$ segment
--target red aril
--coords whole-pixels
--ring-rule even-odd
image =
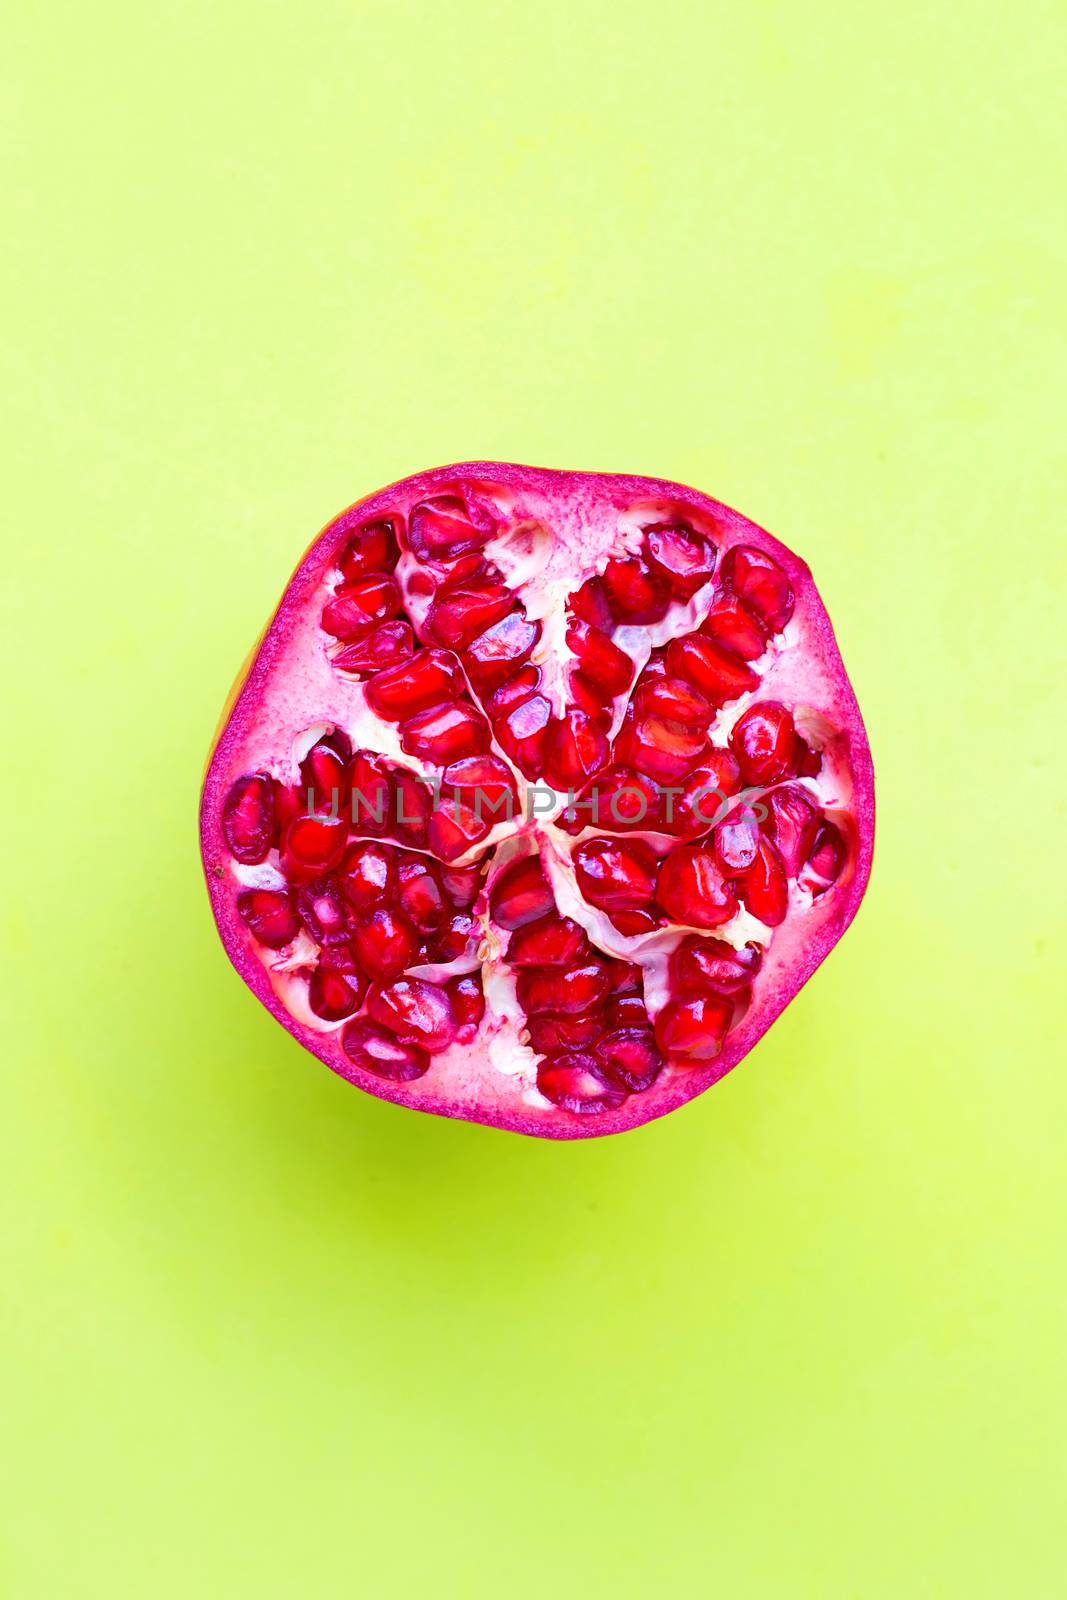
[[[630,910],[645,906],[652,900],[656,890],[656,860],[649,846],[638,840],[627,841],[603,838],[597,838],[579,844],[573,858],[578,889],[588,903],[612,911]]]
[[[418,958],[419,939],[413,924],[401,910],[382,906],[370,912],[356,922],[351,935],[351,947],[361,969],[374,978],[383,979],[398,976]]]
[[[665,615],[671,600],[670,586],[664,576],[639,558],[609,560],[602,576],[602,584],[612,616],[618,622],[629,624],[649,624],[659,621]]]
[[[308,988],[308,1004],[315,1015],[328,1022],[340,1021],[356,1012],[362,1003],[367,984],[360,976],[344,974],[338,970],[320,965],[311,972]]]
[[[365,690],[368,703],[382,718],[398,722],[434,707],[455,699],[463,692],[465,685],[457,657],[449,650],[425,649],[408,661],[382,671],[367,682]]]
[[[723,650],[746,661],[754,660],[762,655],[767,646],[767,633],[760,622],[734,594],[724,593],[713,603],[700,630]]]
[[[719,1055],[733,1012],[733,1002],[717,995],[671,1000],[658,1014],[655,1020],[655,1037],[661,1051],[668,1057],[681,1059],[681,1066],[713,1059]]]
[[[264,890],[250,890],[237,895],[236,911],[256,942],[269,949],[279,949],[291,943],[300,931],[300,922],[295,910],[293,893]]]
[[[797,738],[792,713],[782,703],[769,701],[752,704],[737,721],[731,734],[731,747],[738,760],[743,780],[748,785],[768,786],[794,774]]]
[[[630,1092],[642,1092],[650,1087],[662,1070],[663,1060],[650,1028],[646,1027],[622,1027],[606,1033],[599,1039],[593,1052],[600,1072],[609,1083]]]
[[[274,789],[270,775],[254,774],[237,778],[228,792],[222,810],[222,831],[228,849],[234,860],[241,864],[257,864],[265,860],[271,846],[274,829]]]
[[[390,520],[380,520],[365,524],[356,530],[343,547],[337,565],[345,582],[351,583],[364,576],[392,571],[399,553],[395,524]]]
[[[430,1064],[427,1053],[414,1044],[402,1042],[390,1031],[368,1020],[360,1018],[346,1025],[341,1035],[341,1044],[345,1055],[350,1063],[365,1072],[369,1072],[380,1078],[402,1083],[411,1082],[425,1074]]]
[[[481,1020],[485,1010],[485,999],[480,974],[464,974],[451,979],[446,986],[457,1030],[457,1035],[462,1042],[473,1036],[477,1025]]]
[[[600,1072],[596,1059],[589,1054],[576,1051],[559,1055],[542,1063],[537,1072],[537,1087],[547,1099],[560,1108],[579,1115],[617,1109],[625,1101],[625,1091],[610,1086]]]
[[[686,638],[673,640],[668,647],[665,660],[667,672],[689,682],[716,706],[725,704],[756,688],[759,682],[758,675],[742,661],[723,650],[711,640],[692,633]]]
[[[359,578],[353,583],[340,588],[324,606],[321,619],[323,630],[340,640],[361,639],[379,625],[397,616],[400,608],[400,592],[395,580],[388,575],[378,574]]]
[[[582,1013],[599,1004],[605,999],[610,989],[610,972],[601,962],[591,961],[581,966],[549,970],[521,969],[518,974],[516,988],[519,1001],[527,1015],[545,1012],[562,1015]]]
[[[730,921],[737,911],[737,900],[729,880],[724,878],[713,849],[706,846],[676,846],[660,866],[656,897],[660,906],[676,923],[701,928],[717,928]]]
[[[541,636],[541,623],[528,621],[522,611],[512,610],[472,639],[465,652],[465,663],[473,685],[481,691],[500,685],[511,678],[529,657]]]
[[[681,485],[638,478],[550,472],[482,462],[422,474],[372,496],[330,525],[305,555],[228,710],[206,777],[200,835],[212,904],[224,943],[244,981],[303,1045],[361,1088],[415,1108],[561,1139],[624,1130],[668,1112],[701,1092],[743,1058],[850,925],[868,879],[873,837],[873,779],[862,721],[808,569],[779,542],[725,506]]]
[[[507,959],[511,966],[554,966],[579,964],[591,953],[588,939],[579,925],[570,919],[552,913],[533,922],[525,924],[512,932],[507,949]]]
[[[408,623],[392,621],[382,624],[362,640],[345,645],[330,657],[332,665],[336,671],[366,676],[400,664],[412,657],[415,649],[413,631]]]
[[[650,566],[664,577],[675,594],[687,600],[712,579],[716,555],[715,547],[705,538],[684,524],[662,524],[646,529],[646,547]]]
[[[417,1045],[431,1055],[447,1049],[455,1039],[456,1021],[448,993],[437,984],[417,978],[403,978],[384,986],[372,988],[368,998],[368,1012],[371,1018],[394,1033],[403,1042]]]
[[[750,942],[739,949],[722,939],[690,934],[672,952],[670,969],[674,990],[679,993],[701,994],[709,990],[725,994],[736,994],[750,984],[760,969],[762,958],[760,947]]]
[[[400,740],[402,749],[409,754],[440,767],[489,749],[489,729],[484,717],[470,704],[462,701],[434,707],[419,713],[400,725]]]
[[[794,606],[793,592],[787,576],[780,565],[769,553],[751,545],[736,545],[729,551],[724,561],[722,575],[727,588],[735,594],[772,634],[779,632],[791,618]]]

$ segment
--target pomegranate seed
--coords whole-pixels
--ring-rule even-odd
[[[637,557],[628,559],[614,559],[609,561],[602,576],[602,583],[613,617],[626,624],[650,624],[662,620],[671,602],[671,589],[665,578]]]
[[[437,644],[465,649],[482,632],[505,617],[515,603],[511,592],[502,584],[471,579],[439,591],[425,619],[424,628],[427,637]]]
[[[406,769],[398,768],[392,772],[395,801],[395,825],[390,831],[402,841],[413,847],[423,847],[427,842],[431,805],[430,790]]]
[[[713,1059],[718,1055],[733,1014],[733,1002],[720,996],[710,995],[670,1001],[656,1017],[654,1027],[656,1041],[664,1055],[688,1057],[699,1063]],[[676,1060],[675,1065],[686,1064]]]
[[[736,759],[731,752],[714,748],[706,752],[703,765],[687,777],[681,787],[682,793],[666,795],[664,801],[664,830],[678,836],[699,836],[707,833],[711,827],[726,815],[728,799],[740,788],[740,771]]]
[[[663,1060],[646,1017],[646,1026],[642,1028],[620,1028],[606,1034],[596,1043],[595,1056],[600,1072],[610,1085],[631,1092],[640,1092],[648,1089],[662,1070]]]
[[[482,1020],[485,1009],[485,999],[480,975],[466,974],[450,979],[446,987],[458,1029],[472,1029]]]
[[[598,727],[606,732],[612,721],[612,702],[606,699],[603,691],[598,689],[579,672],[572,670],[569,676],[569,700]]]
[[[712,850],[705,846],[690,845],[675,847],[661,864],[656,894],[657,901],[674,921],[694,927],[715,928],[729,921],[737,912],[738,904],[730,885],[723,880]]]
[[[800,884],[816,898],[822,895],[836,882],[844,866],[848,852],[844,836],[839,828],[831,821],[824,821],[818,828],[810,855],[799,879]]]
[[[569,622],[566,635],[566,643],[578,659],[584,677],[598,689],[610,697],[620,694],[629,687],[633,674],[633,664],[628,656],[601,630],[580,619]]]
[[[655,931],[663,925],[664,919],[642,909],[635,909],[609,913],[609,920],[625,937],[633,937]]]
[[[494,718],[501,715],[527,700],[541,686],[542,676],[540,669],[531,663],[527,663],[511,676],[488,697],[485,702],[486,708]]]
[[[685,679],[663,675],[641,685],[634,698],[635,709],[638,719],[645,713],[683,724],[688,728],[706,730],[715,717],[715,707]]]
[[[295,817],[288,825],[283,840],[281,853],[283,868],[289,876],[316,876],[328,872],[339,863],[344,853],[348,833],[347,822],[342,816],[303,815]]]
[[[574,854],[577,882],[580,891],[587,902],[610,911],[630,910],[645,907],[653,898],[656,888],[656,859],[648,846],[639,840],[626,841],[598,838],[580,844]]]
[[[759,830],[752,808],[741,806],[733,809],[729,814],[714,830],[714,848],[716,859],[726,875],[749,870],[756,858],[759,846]]]
[[[527,1019],[531,1048],[540,1055],[583,1048],[594,1043],[605,1030],[605,1014],[603,1009],[597,1008],[591,1011],[571,1016],[547,1014],[531,1016]]]
[[[551,967],[581,963],[590,955],[590,947],[583,929],[570,918],[551,914],[521,926],[511,934],[506,958],[512,966]]]
[[[537,1087],[543,1096],[561,1108],[576,1114],[597,1114],[617,1109],[625,1102],[626,1094],[622,1090],[609,1086],[601,1075],[593,1056],[575,1050],[541,1062],[537,1074]]]
[[[351,754],[350,742],[343,733],[337,731],[319,740],[307,753],[300,765],[301,790],[305,796],[311,795],[314,810],[343,812],[347,802],[348,790],[346,765]]]
[[[353,757],[349,767],[350,819],[354,831],[362,834],[379,835],[385,832],[394,821],[397,807],[395,785],[384,759],[370,752],[358,750]]]
[[[762,625],[735,595],[726,592],[715,601],[699,631],[710,638],[722,649],[746,661],[758,658],[766,650],[767,636]]]
[[[483,885],[484,877],[481,864],[476,864],[465,868],[451,868],[442,872],[442,878],[445,889],[453,904],[468,911],[475,903]]]
[[[300,917],[311,938],[319,945],[347,942],[350,931],[349,912],[337,879],[326,877],[304,885],[297,892],[297,906]]]
[[[457,797],[443,799],[442,806],[431,815],[427,840],[433,853],[443,861],[455,861],[487,837],[492,830],[494,821],[481,810],[477,811]]]
[[[465,659],[472,682],[482,692],[501,684],[513,674],[527,659],[539,640],[542,630],[541,623],[528,621],[523,610],[512,611],[474,638],[468,646]]]
[[[775,844],[788,877],[795,877],[810,854],[821,818],[821,812],[807,791],[795,784],[770,790],[761,800],[768,814],[763,827]]]
[[[353,979],[332,968],[316,967],[310,975],[308,990],[308,1004],[313,1013],[324,1020],[333,1022],[342,1020],[354,1013],[362,1002],[365,985],[360,979]]]
[[[781,859],[769,839],[760,837],[758,847],[758,853],[753,866],[737,878],[737,891],[747,910],[767,926],[778,926],[785,918],[788,907],[788,882]]]
[[[361,1018],[346,1024],[342,1033],[341,1042],[346,1054],[355,1066],[385,1079],[398,1082],[409,1082],[424,1075],[429,1066],[429,1059],[426,1053],[416,1045],[402,1042],[392,1033],[370,1021]]]
[[[639,685],[652,682],[667,675],[665,647],[656,647],[651,652],[638,680]]]
[[[587,714],[571,706],[561,718],[553,720],[549,728],[543,765],[545,781],[557,790],[569,791],[580,787],[607,762],[610,751],[608,741],[604,733]]]
[[[336,943],[321,946],[316,963],[320,968],[338,971],[352,978],[360,976],[356,959],[349,944]]]
[[[432,933],[442,925],[449,910],[443,888],[434,865],[426,857],[412,857],[401,862],[398,871],[397,904],[418,931],[424,935]]]
[[[437,936],[433,945],[432,958],[439,962],[446,963],[461,959],[468,959],[474,954],[477,932],[477,926],[469,912],[461,911],[452,915],[447,925]]]
[[[808,746],[806,742],[798,736],[796,748],[794,755],[794,762],[797,776],[804,777],[816,776],[820,772],[822,764],[822,753]]]
[[[359,919],[352,933],[352,948],[361,969],[380,979],[395,978],[416,961],[419,953],[419,941],[417,933],[409,920],[403,913],[386,906],[377,908]]]
[[[392,897],[396,879],[395,854],[391,847],[374,841],[362,841],[349,847],[341,864],[339,878],[342,893],[351,906],[358,911],[367,911]]]
[[[686,600],[713,578],[716,554],[715,547],[702,536],[683,523],[657,525],[646,529],[646,545],[650,566],[665,578],[676,595]]]
[[[685,727],[680,723],[637,711],[632,720],[626,720],[615,742],[614,755],[658,783],[670,785],[687,776],[706,753],[707,743],[704,731],[699,727]]]
[[[466,757],[478,754],[488,749],[490,740],[489,727],[484,716],[468,702],[460,701],[428,708],[400,724],[400,746],[407,753],[442,767]]]
[[[679,991],[702,993],[709,989],[725,994],[734,994],[746,988],[759,971],[763,960],[759,946],[750,943],[738,950],[724,940],[691,935],[681,941],[671,956],[670,973],[674,987]]]
[[[427,649],[416,654],[411,660],[377,673],[365,686],[365,694],[370,707],[386,720],[399,721],[435,706],[453,700],[465,690],[465,682],[456,656],[447,650]]]
[[[739,718],[730,735],[730,745],[738,760],[745,784],[755,786],[768,786],[794,774],[796,735],[792,712],[779,702],[765,701],[751,705]]]
[[[263,890],[247,890],[237,896],[236,907],[239,915],[256,941],[267,948],[279,949],[292,942],[298,934],[300,926],[294,907],[294,898],[290,892]]]
[[[481,810],[490,821],[511,820],[517,808],[518,799],[513,772],[500,758],[490,754],[468,757],[450,764],[443,772],[442,781],[444,785],[461,792],[467,801],[472,794],[475,813]]]
[[[356,674],[372,674],[403,663],[412,657],[414,649],[413,633],[409,623],[393,621],[382,624],[364,639],[347,645],[331,658],[331,665],[338,671]]]
[[[695,633],[687,637],[671,641],[667,648],[666,661],[668,672],[691,683],[716,706],[720,706],[757,687],[759,678],[748,666],[720,649],[710,640]]]
[[[345,582],[350,583],[367,575],[382,572],[393,567],[397,559],[398,551],[393,522],[383,519],[366,524],[352,536],[344,547],[337,563]]]
[[[508,709],[494,725],[497,741],[508,757],[516,764],[526,777],[536,777],[540,772],[551,721],[551,705],[543,695],[533,694]]]
[[[367,1003],[370,1016],[381,1025],[390,1029],[403,1042],[415,1044],[431,1055],[440,1053],[454,1042],[456,1024],[449,995],[438,985],[425,979],[403,978],[385,986],[371,988]]]
[[[439,495],[418,504],[410,514],[409,545],[419,560],[446,561],[482,548],[492,536],[495,529],[494,521],[484,509],[468,503],[454,495]]]
[[[612,995],[630,992],[643,992],[643,971],[639,965],[620,958],[610,958],[611,991]]]
[[[322,615],[322,627],[327,633],[344,640],[363,638],[379,625],[397,616],[401,606],[400,592],[395,580],[387,574],[373,574],[339,588],[325,606]]]
[[[723,580],[772,633],[780,631],[790,619],[794,606],[793,592],[786,574],[772,558],[753,546],[739,545],[728,551],[723,562]]]
[[[520,968],[516,981],[516,990],[519,1002],[528,1015],[540,1012],[568,1015],[584,1012],[601,1004],[611,990],[611,971],[601,962],[594,959],[579,967],[543,970],[528,968]]]
[[[555,820],[556,825],[573,834],[591,826],[601,828],[608,832],[622,832],[633,828],[656,829],[661,812],[660,790],[648,777],[623,767],[612,767],[599,774]]]
[[[222,830],[229,852],[237,862],[246,865],[259,864],[266,859],[272,844],[275,822],[274,784],[270,776],[260,773],[237,779],[228,791],[222,813]]]
[[[496,879],[490,891],[490,905],[492,918],[499,927],[510,931],[521,927],[555,910],[555,901],[538,856],[526,856],[507,865]]]
[[[636,993],[626,993],[610,997],[605,1006],[605,1020],[607,1027],[613,1030],[628,1028],[646,1028],[650,1025],[645,1003],[641,995]]]
[[[298,787],[284,785],[274,779],[273,786],[274,824],[273,841],[279,847],[289,824],[295,817],[306,813],[306,790],[302,795]]]
[[[589,579],[575,592],[569,598],[567,604],[569,609],[575,617],[604,632],[610,632],[616,623],[603,585],[599,578],[595,577]]]

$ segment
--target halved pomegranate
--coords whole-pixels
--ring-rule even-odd
[[[787,548],[722,504],[672,482],[472,463],[421,474],[370,497],[330,524],[307,552],[232,702],[210,762],[201,807],[201,843],[212,905],[227,952],[250,988],[307,1049],[366,1091],[411,1107],[560,1139],[625,1130],[678,1107],[726,1074],[758,1040],[850,925],[867,883],[874,839],[873,769],[860,715],[810,572]]]

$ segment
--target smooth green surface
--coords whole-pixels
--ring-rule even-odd
[[[685,1597],[1042,1600],[1064,1593],[1063,902],[1063,407],[1062,12],[1048,3],[799,8],[778,4],[187,4],[23,7],[6,24],[4,120],[13,178],[0,280],[5,325],[3,675],[9,693],[4,896],[4,1369],[3,1600],[326,1600],[335,1596]],[[194,822],[201,761],[229,681],[309,537],[349,500],[421,467],[475,455],[688,480],[745,510],[809,558],[835,622],[872,736],[882,805],[874,882],[853,932],[740,1071],[686,1110],[624,1138],[560,1147],[409,1114],[362,1096],[304,1054],[239,985],[216,940],[199,877]]]

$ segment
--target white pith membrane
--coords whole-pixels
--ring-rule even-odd
[[[713,929],[678,924],[630,938],[580,893],[570,856],[583,840],[647,843],[659,859],[695,838],[642,829],[588,826],[578,833],[564,832],[552,821],[569,803],[566,793],[549,796],[542,779],[527,778],[492,738],[491,751],[515,772],[519,809],[446,869],[489,859],[485,884],[473,911],[480,933],[476,950],[451,962],[414,964],[403,975],[443,982],[456,974],[481,971],[486,1011],[474,1034],[433,1055],[424,1076],[399,1084],[355,1071],[340,1042],[350,1018],[327,1023],[308,1006],[307,974],[319,952],[306,930],[281,951],[262,947],[230,909],[223,936],[256,961],[298,1036],[337,1070],[377,1093],[431,1110],[564,1137],[635,1125],[690,1097],[695,1077],[705,1087],[746,1052],[841,932],[859,900],[869,864],[869,838],[857,849],[854,787],[858,762],[869,763],[858,714],[826,617],[804,568],[760,529],[702,497],[642,480],[516,471],[512,482],[451,470],[402,483],[337,521],[311,548],[259,653],[254,700],[242,694],[220,745],[209,878],[217,907],[246,888],[287,889],[276,848],[258,865],[242,866],[222,845],[218,815],[230,784],[244,774],[267,773],[287,787],[300,786],[300,763],[317,739],[335,729],[347,735],[353,751],[369,750],[432,784],[439,771],[402,750],[399,725],[369,708],[363,683],[332,666],[338,643],[321,629],[322,606],[342,580],[335,563],[357,527],[391,515],[407,520],[413,507],[435,495],[464,492],[493,513],[499,529],[481,552],[542,632],[530,659],[543,672],[540,690],[558,716],[572,703],[567,676],[575,658],[566,641],[568,598],[612,559],[641,553],[649,526],[682,522],[717,546],[715,578],[652,625],[616,626],[611,636],[633,663],[632,687],[615,700],[608,738],[615,739],[635,682],[653,650],[698,629],[721,590],[722,560],[733,544],[760,547],[790,574],[796,602],[792,618],[751,666],[759,686],[718,710],[709,730],[709,744],[725,749],[737,719],[755,702],[780,701],[793,711],[798,732],[823,759],[816,775],[790,778],[851,841],[850,856],[838,881],[818,898],[791,879],[786,920],[772,929],[741,908],[729,922]],[[597,1116],[579,1115],[552,1103],[537,1087],[538,1063],[506,953],[511,934],[491,920],[488,901],[496,878],[515,858],[537,853],[554,892],[557,912],[583,927],[595,952],[634,963],[643,971],[644,1001],[651,1023],[669,999],[669,955],[688,933],[762,949],[764,961],[752,984],[752,1002],[733,1022],[720,1059],[692,1064],[668,1058],[654,1085]],[[395,574],[420,649],[432,593],[418,591],[426,569],[402,543]],[[381,842],[413,855],[420,852],[387,836]],[[469,687],[472,705],[481,709],[484,698]]]

